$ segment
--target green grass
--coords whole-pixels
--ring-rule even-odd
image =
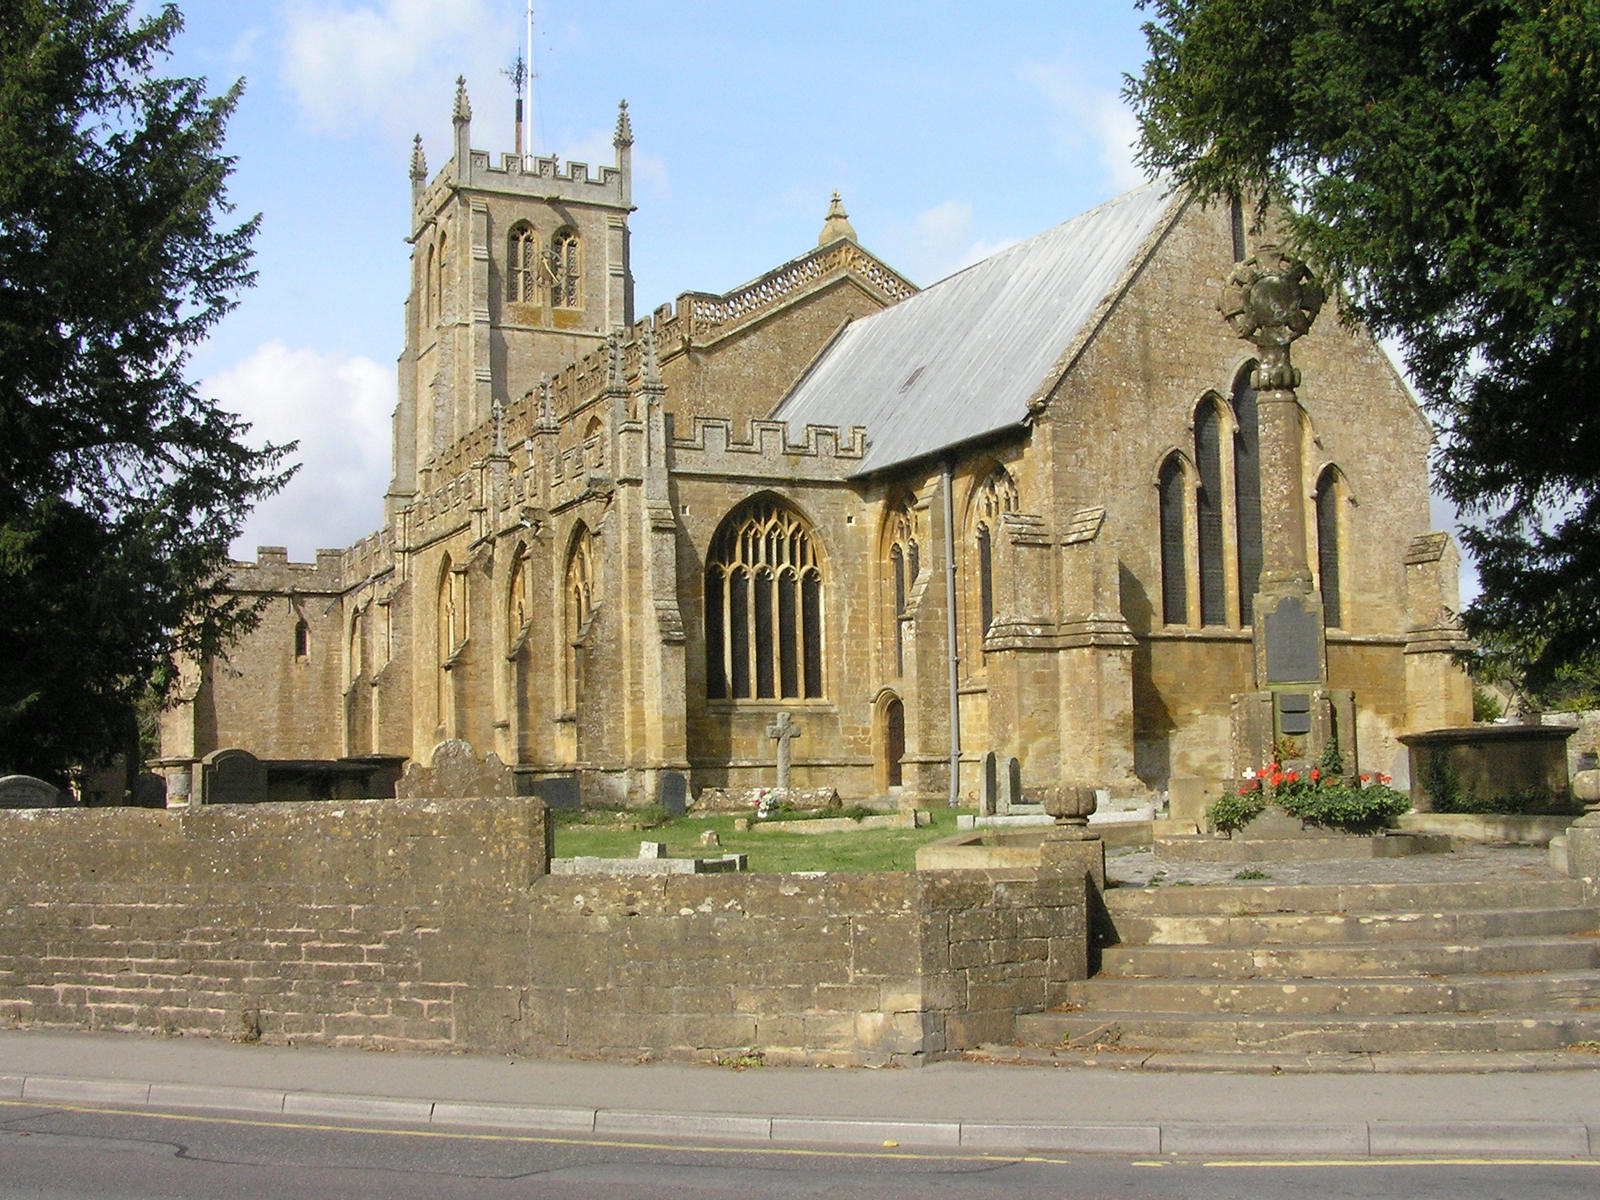
[[[584,810],[579,821],[560,813],[555,831],[555,856],[563,858],[581,856],[635,858],[641,841],[664,842],[670,857],[708,856],[745,853],[750,871],[773,873],[805,871],[903,871],[915,869],[915,851],[921,845],[956,833],[956,810],[940,807],[932,810],[932,826],[915,829],[866,830],[819,834],[748,831],[734,832],[735,815],[674,819],[644,830],[621,827],[633,819],[633,813]],[[716,832],[721,844],[717,847],[701,847],[700,836],[708,830]]]

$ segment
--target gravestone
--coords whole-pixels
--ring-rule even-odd
[[[531,786],[531,794],[542,801],[550,809],[574,810],[580,807],[581,803],[579,781],[576,775],[560,775],[533,780]]]
[[[128,802],[134,807],[162,809],[167,806],[167,788],[165,779],[160,775],[150,772],[143,772],[136,779]]]
[[[403,799],[455,799],[492,796],[501,797],[516,795],[516,774],[491,751],[480,759],[469,742],[451,738],[435,746],[428,768],[414,761],[408,767],[396,786],[396,796]]]
[[[252,754],[242,749],[223,749],[208,754],[201,761],[201,778],[200,799],[203,804],[244,804],[261,803],[268,799],[267,773],[264,764]]]
[[[685,775],[677,771],[664,771],[658,776],[657,791],[657,802],[668,815],[676,817],[685,815],[687,811],[688,791],[688,783]]]
[[[992,750],[983,755],[982,760],[981,781],[979,803],[979,816],[993,816],[997,814],[998,796],[997,757]]]
[[[999,810],[1000,815],[1009,815],[1023,803],[1020,763],[1017,758],[1012,757],[1007,760],[1000,779]]]
[[[65,806],[62,791],[44,780],[24,775],[8,775],[0,778],[0,809],[27,809]]]
[[[782,711],[777,714],[775,723],[767,727],[766,735],[777,742],[776,763],[776,788],[787,791],[790,786],[791,752],[790,744],[793,738],[800,736],[801,732],[800,728],[792,723],[789,711]]]

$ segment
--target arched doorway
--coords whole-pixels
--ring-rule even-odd
[[[882,732],[881,744],[883,757],[880,772],[887,789],[900,788],[903,783],[902,759],[905,751],[905,721],[903,704],[899,698],[890,696],[881,708]]]

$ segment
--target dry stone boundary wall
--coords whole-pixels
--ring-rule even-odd
[[[170,811],[103,809],[0,812],[0,1021],[15,1024],[223,1036],[250,1040],[611,1057],[714,1058],[760,1050],[769,1062],[918,1063],[1010,1034],[1015,1013],[1050,1007],[1088,966],[1084,880],[1027,871],[625,878],[548,876],[549,826],[537,799],[503,798],[226,806]]]

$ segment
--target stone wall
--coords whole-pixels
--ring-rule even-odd
[[[463,801],[398,800],[155,811],[123,809],[0,813],[0,858],[10,869],[0,887],[0,1022],[220,1036],[253,1040],[614,1057],[714,1058],[759,1050],[772,1062],[866,1063],[917,1062],[1010,1035],[1014,1014],[1056,1004],[1066,982],[1087,974],[1086,883],[1068,876],[990,872],[632,878],[548,877],[548,826],[539,801],[512,797]]]

